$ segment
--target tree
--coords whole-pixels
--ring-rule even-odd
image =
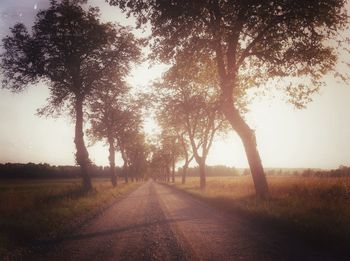
[[[120,152],[123,160],[123,174],[125,178],[125,182],[128,183],[129,179],[129,175],[132,158],[132,152],[135,148],[135,151],[139,145],[140,147],[143,140],[144,142],[144,137],[139,137],[142,135],[140,130],[141,128],[141,115],[137,107],[131,105],[132,102],[128,101],[128,108],[121,115],[123,119],[115,123],[116,125],[116,131],[114,132],[117,148]]]
[[[90,163],[89,155],[85,145],[83,129],[84,115],[83,111],[85,99],[92,94],[92,90],[99,88],[99,80],[114,71],[121,73],[127,71],[131,61],[137,60],[140,54],[137,41],[131,33],[130,29],[109,23],[100,23],[98,9],[90,7],[87,11],[83,9],[80,4],[87,1],[74,1],[64,0],[59,3],[52,0],[49,8],[38,13],[30,34],[23,24],[16,24],[11,30],[12,35],[3,38],[3,44],[5,51],[1,56],[1,68],[4,79],[2,83],[2,87],[10,89],[16,92],[20,91],[30,84],[34,84],[42,80],[48,85],[51,94],[48,106],[43,110],[41,114],[50,114],[68,107],[75,117],[75,127],[76,163],[80,165],[83,184],[86,189],[90,189],[92,185],[88,170]]]
[[[186,137],[184,132],[183,131],[180,135],[179,133],[179,140],[182,148],[184,163],[182,167],[182,176],[181,183],[184,184],[186,183],[187,171],[189,167],[189,165],[192,161],[194,157],[193,153],[189,153],[191,152],[189,147],[190,147],[188,140]]]
[[[135,132],[135,133],[126,145],[126,159],[128,163],[128,175],[130,172],[132,181],[134,181],[134,179],[138,180],[140,178],[144,179],[143,178],[147,168],[147,158],[149,151],[143,134],[139,132]]]
[[[153,145],[151,151],[151,158],[150,163],[151,175],[155,180],[159,179],[159,180],[167,182],[168,181],[169,173],[169,161],[166,153],[159,147],[155,145]]]
[[[115,174],[115,153],[117,149],[117,139],[118,135],[123,135],[124,129],[129,125],[138,125],[133,121],[132,112],[128,108],[127,98],[126,95],[129,90],[129,88],[123,79],[118,74],[114,73],[112,76],[100,80],[100,88],[93,91],[93,94],[89,100],[89,109],[90,107],[89,119],[91,123],[91,128],[87,131],[89,138],[95,142],[97,140],[105,140],[109,146],[109,158],[111,182],[113,186],[117,186],[117,178]]]
[[[184,161],[182,168],[182,184],[185,184],[187,173],[188,168],[190,163],[194,157],[191,148],[190,142],[183,127],[184,127],[182,123],[177,122],[178,117],[174,117],[173,111],[164,109],[161,104],[165,105],[164,102],[169,102],[167,94],[166,96],[160,97],[160,107],[158,108],[157,117],[158,124],[160,125],[163,130],[163,134],[165,129],[166,131],[172,134],[171,140],[174,141],[171,150],[174,153],[173,174],[174,177],[174,168],[176,158]],[[167,109],[171,109],[169,106]]]
[[[194,158],[194,156],[191,149],[191,145],[189,139],[186,135],[186,131],[183,130],[181,125],[170,125],[175,123],[170,121],[173,120],[167,115],[168,111],[162,111],[158,116],[163,119],[159,119],[160,125],[162,128],[167,130],[171,129],[173,136],[170,137],[170,144],[165,146],[166,151],[170,152],[171,161],[172,169],[172,182],[175,183],[175,166],[176,162],[183,160],[183,164],[181,168],[182,173],[181,178],[181,184],[185,184],[188,169],[191,162]]]
[[[257,195],[263,197],[268,196],[268,186],[258,150],[254,131],[246,123],[236,104],[237,98],[236,94],[242,88],[261,85],[272,79],[288,79],[284,81],[272,81],[285,86],[285,91],[290,97],[290,101],[298,107],[303,107],[310,99],[310,95],[317,91],[322,82],[322,75],[334,68],[336,61],[336,48],[327,44],[327,40],[335,36],[338,31],[344,27],[347,21],[347,14],[345,8],[346,0],[297,0],[293,1],[279,0],[271,0],[267,1],[255,0],[244,1],[238,0],[225,1],[221,0],[201,0],[189,1],[173,0],[169,1],[157,0],[152,1],[110,0],[110,4],[119,6],[125,11],[136,16],[139,25],[151,23],[153,39],[152,43],[153,57],[162,61],[170,62],[179,55],[185,54],[190,59],[197,54],[205,54],[217,64],[221,95],[221,108],[226,118],[242,140],[246,153],[254,182]],[[286,83],[292,79],[291,84]]]
[[[200,175],[200,186],[203,190],[206,184],[205,163],[215,136],[220,132],[224,133],[227,127],[224,122],[223,115],[219,109],[217,100],[218,98],[217,90],[215,89],[216,83],[215,77],[211,77],[215,72],[209,63],[203,64],[202,63],[184,62],[179,61],[164,74],[162,82],[156,85],[160,94],[160,107],[159,112],[161,120],[161,124],[165,128],[173,128],[179,137],[185,143],[184,136],[187,136],[194,158],[199,165]],[[189,162],[188,151],[185,155],[187,163]],[[182,145],[186,148],[186,144]]]
[[[175,181],[175,171],[176,162],[181,158],[182,150],[178,135],[172,126],[168,125],[164,126],[165,125],[160,125],[164,127],[163,128],[162,132],[159,137],[161,145],[161,149],[164,157],[168,158],[167,159],[168,164],[171,169],[171,180],[173,184]],[[165,116],[166,118],[166,115],[162,115]]]

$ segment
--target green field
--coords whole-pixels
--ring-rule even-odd
[[[268,181],[270,188],[270,198],[265,200],[254,198],[254,188],[251,176],[243,176],[241,177],[211,177],[207,178],[207,186],[205,191],[201,191],[199,187],[199,179],[196,177],[188,178],[185,185],[180,184],[180,178],[176,180],[176,187],[204,200],[210,204],[226,211],[231,211],[262,221],[270,221],[273,226],[285,228],[296,233],[302,233],[303,237],[308,237],[313,240],[322,241],[324,239],[326,244],[330,239],[334,239],[338,242],[350,239],[350,178],[308,177],[296,177],[276,176],[268,177]]]
[[[23,180],[0,180],[0,257],[8,254],[19,255],[28,247],[32,245],[36,240],[56,237],[68,232],[82,224],[105,207],[112,201],[131,190],[137,187],[140,183],[119,184],[115,189],[111,185],[110,181],[106,179],[98,179],[93,181],[94,190],[88,193],[84,192],[81,186],[81,181],[77,179],[71,179],[67,180],[37,180],[33,181]]]

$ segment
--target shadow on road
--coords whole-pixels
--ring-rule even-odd
[[[103,230],[92,233],[80,233],[78,234],[65,237],[58,238],[51,240],[41,240],[37,242],[38,244],[45,245],[55,245],[58,243],[63,243],[61,242],[80,240],[91,238],[121,233],[123,232],[136,230],[134,231],[136,231],[140,229],[149,227],[169,224],[188,220],[190,219],[167,219],[165,220],[157,221],[132,225],[120,228],[114,229]]]

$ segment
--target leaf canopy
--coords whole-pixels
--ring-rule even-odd
[[[297,78],[304,82],[304,76],[308,78],[308,83],[302,88],[294,88],[295,92],[289,92],[286,87],[287,94],[291,94],[296,102],[302,103],[308,99],[304,96],[316,91],[322,81],[322,76],[334,68],[337,58],[337,52],[336,47],[329,45],[327,41],[337,36],[340,30],[344,29],[348,21],[347,11],[345,7],[346,0],[271,0],[267,1],[255,0],[196,0],[192,1],[174,0],[167,1],[161,0],[108,0],[111,5],[118,5],[130,15],[136,16],[140,25],[148,23],[152,26],[152,58],[165,62],[176,62],[178,56],[190,58],[204,55],[217,63],[219,78],[222,88],[228,88],[235,101],[237,97],[233,89],[246,88],[245,84],[259,86],[274,78],[292,78],[294,82]],[[304,90],[308,87],[310,91]]]
[[[30,84],[43,80],[49,87],[51,93],[50,104],[51,108],[56,109],[61,107],[65,101],[69,101],[76,98],[83,99],[91,94],[93,89],[99,88],[100,80],[112,73],[116,72],[122,75],[127,73],[130,68],[132,62],[137,62],[140,58],[139,40],[134,37],[130,28],[110,23],[102,23],[99,19],[99,9],[91,7],[86,10],[80,5],[82,1],[71,1],[65,0],[61,2],[53,1],[47,10],[40,10],[30,33],[23,24],[16,24],[11,30],[11,34],[3,39],[3,43],[5,51],[1,56],[1,70],[4,76],[2,87],[16,91],[20,91]]]

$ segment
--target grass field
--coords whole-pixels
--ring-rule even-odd
[[[78,226],[98,212],[110,202],[140,185],[136,183],[122,184],[113,189],[109,180],[98,179],[93,181],[94,191],[86,193],[82,190],[81,181],[76,179],[70,179],[68,180],[35,180],[37,181],[19,180],[15,181],[5,180],[0,180],[0,257],[11,253],[16,255],[38,239],[49,238],[60,235]]]
[[[339,239],[336,241],[346,241],[350,239],[350,178],[298,177],[274,176],[268,177],[268,181],[270,188],[270,198],[266,200],[257,199],[254,195],[254,187],[250,176],[244,176],[242,177],[231,177],[213,178],[209,177],[207,180],[207,187],[205,191],[201,191],[199,187],[199,179],[195,177],[189,178],[184,186],[180,184],[181,180],[177,178],[175,186],[206,201],[211,204],[227,211],[234,211],[260,220],[271,221],[273,225],[289,229],[294,232],[301,233],[310,239],[320,241],[324,240],[326,244],[333,239]]]

